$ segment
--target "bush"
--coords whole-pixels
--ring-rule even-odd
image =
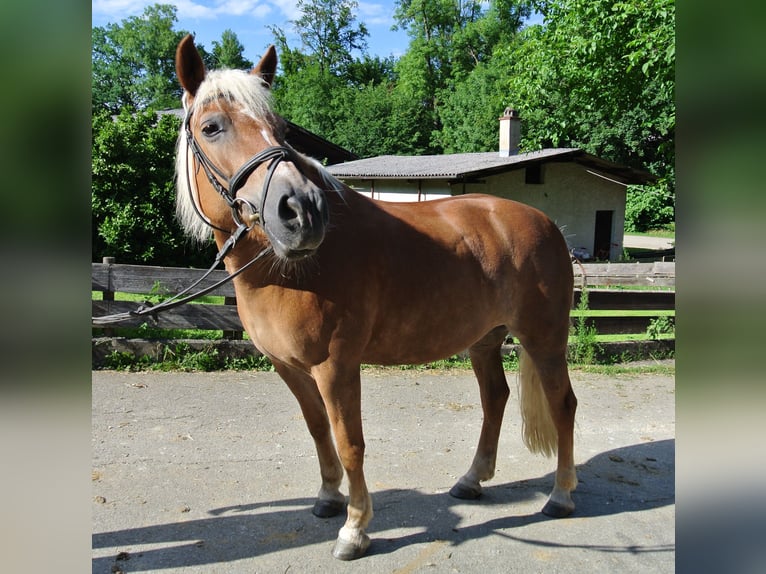
[[[114,118],[105,112],[93,116],[92,137],[92,255],[94,261],[99,261],[105,256],[115,257],[118,263],[152,265],[208,267],[215,253],[212,244],[210,250],[195,248],[186,238],[175,217],[175,148],[180,122],[177,117],[170,115],[158,115],[151,111],[133,114],[126,110]]]
[[[665,182],[662,181],[653,187],[634,186],[629,188],[627,193],[625,219],[625,232],[642,232],[652,229],[662,228],[673,222],[675,217],[673,196]]]

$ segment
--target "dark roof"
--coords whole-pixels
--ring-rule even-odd
[[[287,125],[286,140],[293,148],[302,153],[330,165],[357,160],[359,156],[352,152],[327,140],[322,137],[307,130],[285,119]]]
[[[325,163],[329,165],[346,161],[346,162],[358,159],[357,155],[285,119],[287,126],[286,135],[286,139],[289,144],[299,152]],[[183,118],[184,114],[183,109],[158,110],[157,114],[168,114]]]
[[[561,162],[575,162],[597,173],[625,184],[645,184],[656,180],[655,176],[645,171],[614,163],[589,154],[578,148],[555,148],[504,156],[493,152],[414,156],[396,156],[388,155],[348,162],[327,167],[331,174],[338,178],[375,179],[439,179],[464,180],[476,179],[522,168],[534,163]]]

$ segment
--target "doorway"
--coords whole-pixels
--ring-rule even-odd
[[[608,260],[610,257],[612,241],[612,234],[613,210],[597,210],[596,214],[594,240],[594,257],[598,260]]]

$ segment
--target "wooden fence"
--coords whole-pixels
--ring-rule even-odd
[[[582,284],[587,285],[589,310],[610,311],[609,316],[588,317],[588,322],[596,327],[598,334],[619,334],[644,333],[654,318],[668,313],[620,315],[625,311],[667,311],[675,309],[675,263],[656,262],[652,263],[619,263],[574,265],[575,281],[575,307],[580,299]],[[92,300],[92,317],[101,316],[135,310],[140,303],[115,300],[115,293],[126,293],[146,295],[148,299],[173,295],[191,284],[204,273],[198,269],[128,265],[109,263],[92,263],[92,290],[103,293],[103,300]],[[153,317],[133,318],[113,325],[116,327],[137,327],[146,322],[160,329],[184,329],[223,330],[225,339],[241,339],[243,329],[237,314],[235,294],[230,282],[210,293],[224,297],[222,304],[196,303],[181,306]],[[226,276],[226,271],[213,272],[199,287],[208,286]]]

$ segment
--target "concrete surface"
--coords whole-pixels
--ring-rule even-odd
[[[670,239],[658,237],[635,235],[631,235],[625,234],[623,240],[623,246],[627,248],[636,248],[658,250],[663,250],[670,249],[675,246],[675,239]]]
[[[321,520],[310,513],[319,484],[317,458],[296,401],[274,373],[133,373],[94,371],[92,376],[93,510],[93,572],[276,573],[330,572],[445,573],[551,572],[576,573],[673,572],[675,557],[675,517],[674,468],[675,440],[674,381],[672,376],[571,374],[579,403],[575,442],[580,485],[573,495],[577,508],[570,519],[552,520],[539,513],[552,486],[555,460],[531,454],[523,447],[515,391],[509,403],[501,439],[497,473],[478,501],[460,501],[446,494],[456,479],[468,469],[478,438],[481,416],[477,386],[471,374],[464,371],[434,372],[380,370],[363,372],[363,410],[367,448],[365,471],[376,511],[368,532],[374,540],[365,558],[346,564],[331,558],[332,545],[344,516]],[[513,388],[516,374],[508,374]]]

